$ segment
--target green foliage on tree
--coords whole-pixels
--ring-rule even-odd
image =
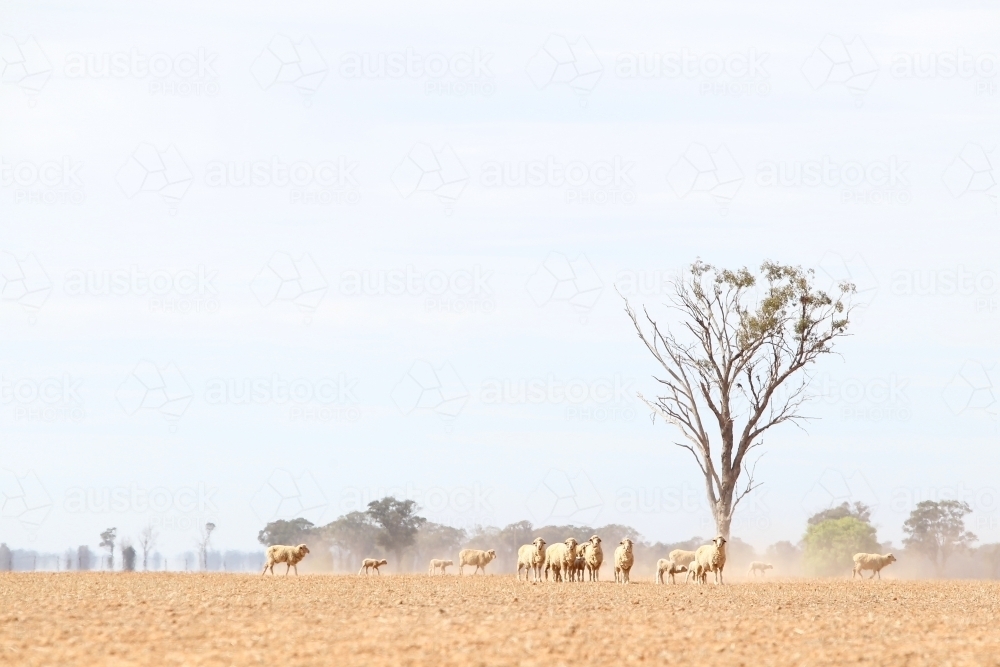
[[[372,555],[370,551],[375,542],[379,530],[370,517],[366,512],[353,511],[318,529],[322,536],[334,546],[350,554],[351,558],[359,561],[364,558]]]
[[[976,535],[965,529],[964,517],[972,511],[967,503],[956,500],[919,502],[902,527],[907,536],[903,541],[904,547],[927,556],[934,565],[936,573],[940,576],[949,557],[957,551],[967,549],[978,539]]]
[[[387,551],[394,553],[396,557],[397,567],[402,565],[402,552],[414,544],[418,530],[428,520],[415,514],[418,509],[416,502],[411,500],[399,500],[390,496],[377,501],[369,502],[367,513],[373,522],[379,526],[381,530],[376,537],[376,543]]]
[[[806,573],[815,576],[830,576],[844,573],[851,570],[854,554],[861,552],[870,553],[878,551],[880,547],[876,539],[876,528],[854,516],[846,516],[838,519],[832,519],[809,525],[803,540],[804,549],[803,562]]]
[[[856,502],[852,505],[844,501],[841,505],[824,510],[810,517],[807,523],[811,525],[822,523],[823,521],[840,519],[846,517],[854,517],[863,522],[870,523],[870,519],[871,511],[870,507],[860,502]]]
[[[304,518],[297,518],[290,521],[284,520],[278,520],[270,522],[258,534],[258,541],[265,546],[280,545],[297,545],[305,542],[310,535],[314,527],[312,523]]]

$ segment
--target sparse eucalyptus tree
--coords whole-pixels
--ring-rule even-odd
[[[828,291],[817,288],[814,271],[767,261],[756,275],[744,267],[733,271],[715,267],[697,260],[673,281],[666,306],[672,315],[668,322],[658,321],[643,307],[641,318],[626,299],[625,308],[642,342],[660,365],[657,396],[651,399],[638,395],[654,412],[679,429],[686,442],[674,442],[692,454],[705,481],[706,492],[718,533],[728,538],[736,506],[759,484],[754,478],[754,466],[747,462],[747,453],[763,444],[763,436],[776,425],[802,421],[801,407],[808,398],[809,368],[820,356],[831,353],[836,340],[847,335],[850,313],[849,299],[856,286],[844,281]]]

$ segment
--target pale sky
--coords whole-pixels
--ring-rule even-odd
[[[717,265],[756,267],[767,258],[814,268],[821,281],[854,280],[862,306],[848,339],[817,365],[805,431],[786,425],[769,434],[757,475],[765,485],[739,509],[732,533],[757,546],[800,538],[808,514],[844,500],[868,502],[881,540],[900,541],[902,523],[918,500],[960,497],[974,507],[968,525],[984,541],[1000,541],[998,394],[1000,299],[998,196],[1000,56],[995,37],[1000,11],[986,3],[842,3],[821,7],[790,3],[508,3],[487,8],[461,3],[192,3],[7,3],[0,26],[0,286],[0,540],[15,547],[55,550],[89,544],[109,525],[128,537],[152,520],[167,554],[192,548],[197,526],[214,521],[216,548],[256,548],[256,532],[269,520],[302,516],[321,524],[387,493],[418,500],[429,519],[463,527],[519,521],[634,525],[649,539],[678,540],[714,532],[697,470],[672,427],[653,422],[634,394],[655,394],[655,362],[639,344],[616,291],[660,314],[668,278],[698,257]]]

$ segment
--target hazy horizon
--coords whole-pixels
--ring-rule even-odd
[[[215,549],[254,549],[265,522],[302,516],[320,525],[386,494],[416,500],[431,521],[467,528],[528,519],[537,524],[627,524],[652,541],[678,541],[715,532],[701,477],[674,428],[651,416],[635,394],[655,395],[657,364],[635,335],[621,297],[665,320],[668,279],[698,258],[718,266],[757,268],[766,258],[814,269],[820,285],[850,279],[860,290],[851,336],[813,367],[812,422],[770,431],[756,475],[764,485],[740,504],[731,532],[760,550],[779,540],[798,541],[810,514],[843,501],[867,502],[880,541],[900,543],[904,520],[918,500],[958,497],[973,507],[966,524],[984,542],[1000,542],[998,395],[1000,312],[998,195],[1000,59],[993,32],[1000,10],[969,2],[949,6],[847,3],[828,7],[734,3],[669,7],[565,3],[487,8],[456,3],[268,6],[264,3],[172,4],[169,9],[109,2],[61,6],[7,2],[0,34],[0,213],[0,429],[0,542],[46,552],[97,542],[105,527],[133,537],[150,520],[160,523],[160,552],[187,551],[206,520],[216,523]]]

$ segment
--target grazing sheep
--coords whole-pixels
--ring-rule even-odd
[[[267,560],[262,572],[262,576],[270,569],[272,575],[274,575],[273,568],[276,563],[286,563],[286,577],[290,569],[294,568],[298,577],[297,565],[310,551],[304,543],[297,546],[271,545],[266,552]]]
[[[664,583],[662,575],[667,574],[672,584],[676,583],[675,574],[688,571],[687,565],[679,565],[668,559],[659,559],[657,562],[657,568],[656,583],[660,584]]]
[[[880,573],[881,569],[896,561],[895,557],[890,553],[885,555],[861,553],[858,553],[853,556],[854,565],[852,579],[859,574],[863,578],[862,570],[872,570],[872,575],[868,578],[873,579],[877,573],[880,580]]]
[[[380,575],[379,567],[383,565],[387,565],[387,561],[385,559],[377,560],[379,559],[364,559],[361,569],[359,571],[359,577],[363,573],[369,576],[370,572],[370,568]]]
[[[433,575],[440,569],[441,575],[445,575],[447,566],[453,566],[453,561],[451,560],[431,559],[428,574]]]
[[[535,583],[540,581],[542,568],[545,561],[545,540],[539,537],[530,544],[521,546],[518,551],[517,576],[519,581],[521,569],[525,568],[525,581],[528,581],[529,570],[533,574]]]
[[[570,537],[563,542],[551,545],[546,549],[545,568],[546,581],[547,580],[551,569],[554,581],[565,581],[567,576],[571,576],[571,570],[575,564],[577,551],[577,539]]]
[[[459,554],[460,561],[459,566],[459,574],[463,575],[463,567],[466,565],[474,565],[476,569],[473,574],[476,574],[481,568],[485,576],[485,568],[490,562],[496,558],[496,552],[492,549],[485,551],[470,549],[462,549]]]
[[[587,572],[591,581],[599,581],[599,571],[603,561],[603,552],[601,546],[601,538],[596,535],[593,535],[586,546],[584,554]]]
[[[699,547],[696,551],[696,560],[698,567],[697,573],[700,579],[700,583],[706,583],[708,571],[715,573],[715,584],[723,584],[722,574],[726,561],[725,545],[727,541],[720,535],[712,540],[712,544]]]
[[[634,563],[633,546],[632,540],[628,538],[623,538],[615,551],[615,581],[624,584],[629,583],[629,573]]]
[[[766,570],[773,569],[773,566],[770,564],[757,561],[753,561],[750,565],[748,572],[748,577],[752,573],[756,577],[758,570],[762,575],[766,575]]]
[[[674,549],[668,555],[668,560],[672,561],[679,566],[685,566],[687,570],[685,581],[687,581],[694,573],[692,566],[695,560],[695,551],[690,551],[679,549]]]

